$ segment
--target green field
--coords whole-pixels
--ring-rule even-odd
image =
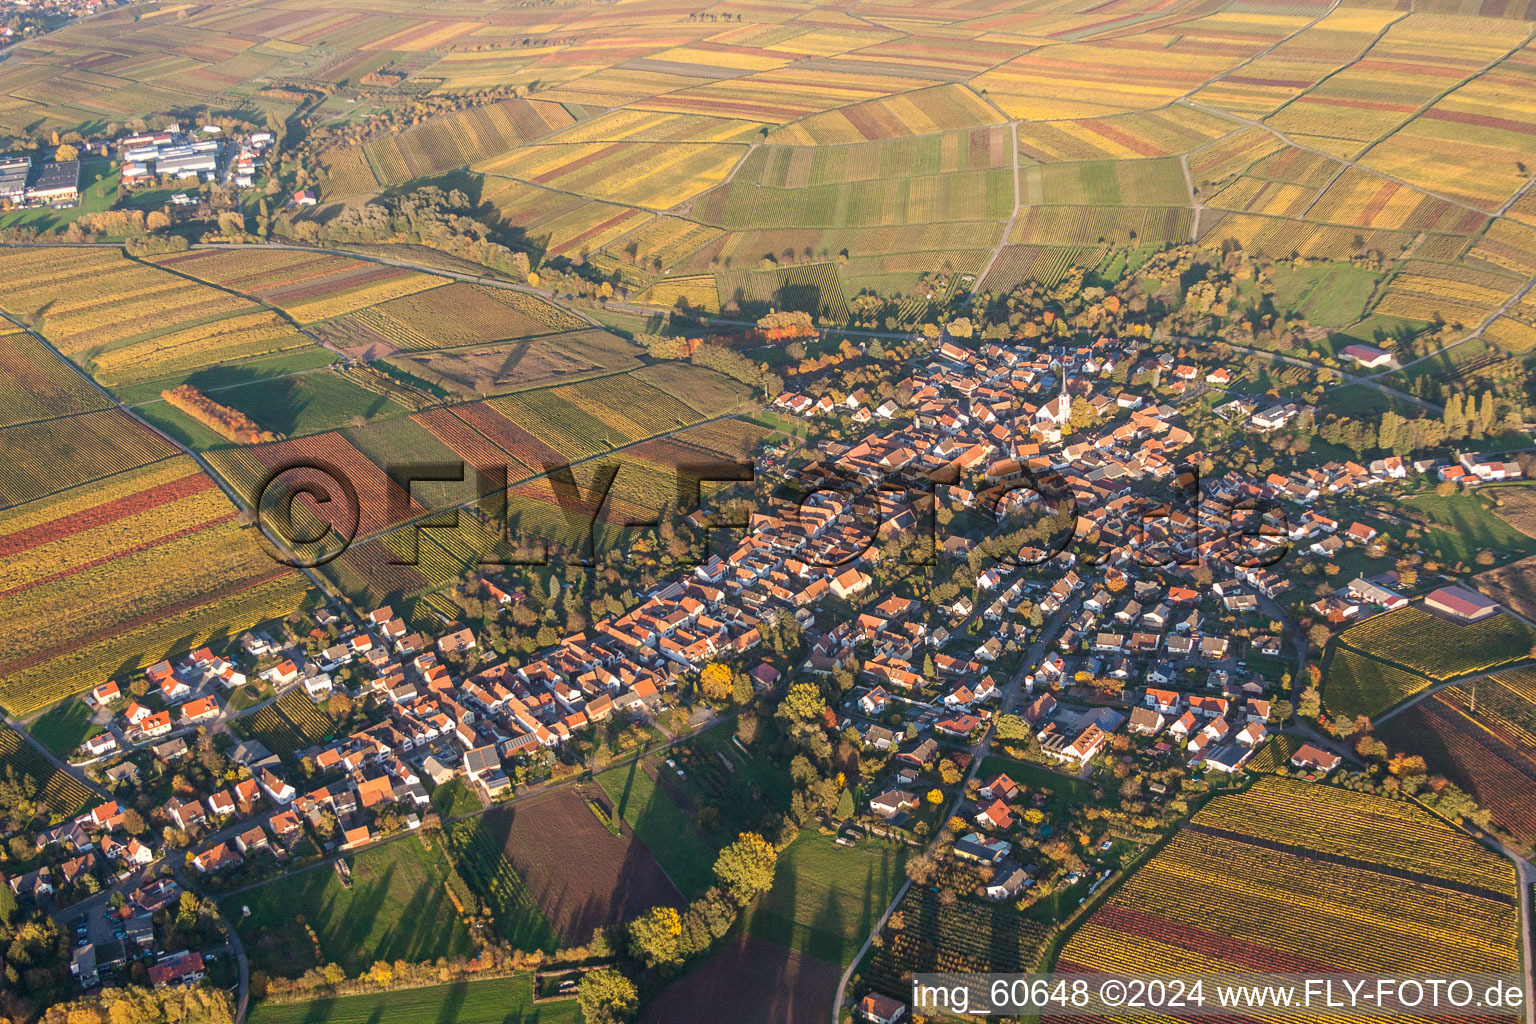
[[[249,1024],[378,1024],[385,1020],[405,1024],[579,1024],[582,1015],[574,998],[535,1004],[533,975],[519,975],[506,978],[350,996],[323,998],[307,1002],[280,1004],[256,1003],[248,1015]]]
[[[406,410],[385,397],[367,390],[333,373],[318,372],[303,375],[268,379],[218,391],[213,397],[220,403],[245,413],[266,429],[290,436],[314,433],[381,416],[403,415]]]
[[[215,396],[223,389],[317,369],[335,363],[335,353],[317,346],[312,349],[300,348],[275,355],[226,365],[207,367],[151,381],[140,382],[116,388],[114,392],[128,404],[159,402],[162,392],[183,383],[189,384]]]
[[[745,913],[748,933],[841,966],[850,961],[905,879],[903,866],[909,849],[903,845],[892,847],[867,837],[851,848],[837,846],[832,837],[806,831],[780,855],[774,887]]]
[[[1470,560],[1480,551],[1491,550],[1506,556],[1502,561],[1536,553],[1536,540],[1523,533],[1495,514],[1478,494],[1460,493],[1445,496],[1428,492],[1403,498],[1403,504],[1424,514],[1435,526],[1426,535],[1422,542],[1426,549],[1445,559]]]
[[[93,710],[80,699],[70,699],[44,714],[27,726],[30,733],[58,756],[65,757],[87,739],[103,731],[91,721]]]
[[[613,808],[630,826],[685,895],[691,898],[700,894],[713,882],[713,863],[717,852],[699,831],[694,823],[654,781],[638,760],[598,775],[597,779]],[[656,765],[657,771],[669,771],[663,762]]]
[[[232,898],[223,905],[224,916],[236,924],[254,969],[276,976],[297,976],[315,965],[313,947],[303,925],[313,927],[326,961],[340,964],[352,976],[381,959],[418,962],[444,956],[469,955],[473,950],[471,939],[445,889],[453,870],[440,844],[429,850],[414,836],[371,850],[352,858],[353,882],[349,889],[328,865],[287,876]]]
[[[1044,204],[1111,206],[1127,205],[1166,206],[1183,206],[1189,203],[1188,189],[1178,160],[1170,158],[1144,160],[1068,162],[1047,164],[1026,170],[1026,183],[1032,183],[1037,177]]]
[[[1275,308],[1284,313],[1298,313],[1314,324],[1327,327],[1345,327],[1357,322],[1375,287],[1377,276],[1373,271],[1347,263],[1335,262],[1319,262],[1300,267],[1282,265],[1275,268],[1271,280],[1274,290],[1273,300]],[[1356,339],[1348,339],[1343,344],[1351,344]]]
[[[158,402],[137,407],[135,413],[174,440],[198,451],[204,451],[232,443],[211,429],[196,421],[168,403]]]

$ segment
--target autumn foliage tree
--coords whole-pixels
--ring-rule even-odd
[[[730,668],[722,663],[715,662],[706,666],[700,673],[700,687],[705,697],[711,701],[724,702],[730,700],[734,690],[733,676]]]

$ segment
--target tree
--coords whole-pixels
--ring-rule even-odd
[[[714,875],[739,906],[745,906],[759,894],[772,887],[777,855],[772,846],[758,833],[742,833],[738,839],[721,851],[714,865]]]
[[[680,940],[682,935],[682,920],[677,910],[669,906],[660,906],[653,908],[631,922],[628,929],[631,954],[645,962],[648,967],[664,966],[679,963],[683,958]]]
[[[622,974],[613,969],[600,969],[585,973],[578,987],[577,998],[585,1024],[621,1024],[631,1019],[638,1006],[638,992],[633,982]]]
[[[851,791],[844,789],[839,796],[835,811],[835,817],[839,820],[846,820],[853,817],[855,808]]]
[[[780,709],[780,713],[797,723],[810,723],[821,717],[824,704],[819,689],[812,683],[796,683],[790,687]]]
[[[58,162],[67,162],[77,160],[79,156],[77,148],[73,145],[65,144],[58,147],[55,154],[55,160]]]
[[[944,796],[941,790],[934,788],[929,791],[926,795],[926,799],[928,803],[934,806],[938,806],[943,802]]]
[[[146,229],[152,232],[160,231],[171,226],[171,218],[164,212],[160,210],[149,211],[146,217]]]
[[[218,219],[219,230],[221,234],[228,236],[243,235],[245,231],[245,220],[238,212],[226,211],[219,214]]]
[[[733,682],[732,673],[729,667],[719,662],[712,662],[700,672],[700,687],[706,699],[718,702],[724,702],[730,700],[733,694]]]
[[[946,785],[955,785],[959,783],[961,778],[961,773],[952,760],[945,758],[940,760],[938,770],[941,780]]]
[[[131,836],[143,835],[147,827],[146,823],[138,811],[131,808],[124,812],[121,822],[124,831]]]

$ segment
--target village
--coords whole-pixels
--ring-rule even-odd
[[[1466,454],[1456,460],[1343,462],[1251,480],[1236,472],[1199,479],[1203,458],[1178,404],[1111,383],[1117,363],[1137,360],[1137,351],[1103,338],[1082,348],[966,347],[946,339],[900,383],[901,400],[875,402],[857,389],[840,402],[785,393],[773,405],[814,424],[838,416],[864,436],[766,453],[774,479],[808,496],[755,511],[733,548],[654,588],[625,613],[608,615],[519,664],[485,658],[472,628],[423,635],[387,606],[360,616],[320,606],[308,632],[289,624],[244,634],[220,654],[205,646],[128,679],[104,681],[82,698],[100,727],[74,755],[113,797],[36,837],[44,864],[6,881],[14,895],[78,924],[74,971],[82,987],[143,958],[155,986],[195,981],[223,944],[168,950],[150,922],[189,886],[215,893],[421,829],[436,789],[460,779],[485,807],[547,783],[574,740],[613,724],[655,724],[673,703],[691,709],[693,726],[716,717],[690,684],[707,665],[733,664],[770,703],[793,679],[833,678],[843,695],[830,727],[862,748],[866,798],[845,841],[869,834],[920,844],[945,833],[947,854],[974,874],[986,899],[1025,907],[1050,893],[1102,882],[1128,850],[1082,814],[1111,796],[1099,776],[1150,778],[1118,793],[1156,820],[1187,779],[1231,779],[1283,728],[1297,731],[1284,763],[1303,777],[1323,778],[1346,760],[1317,729],[1285,725],[1309,640],[1288,623],[1300,606],[1334,626],[1410,603],[1394,574],[1350,578],[1313,602],[1292,595],[1298,564],[1331,562],[1378,542],[1378,528],[1328,512],[1349,496],[1421,476],[1453,485],[1519,475],[1518,465]],[[229,726],[293,694],[318,706],[341,695],[354,728],[283,757]],[[1482,596],[1451,585],[1428,592],[1421,606],[1451,621],[1476,622],[1501,610]],[[1140,369],[1171,375],[1177,395],[1231,384],[1227,369],[1201,371],[1162,354]],[[1237,409],[1260,434],[1309,409],[1265,408],[1232,393],[1219,409]],[[776,667],[763,649],[764,630],[797,629],[806,658]],[[1100,834],[1086,859],[1041,854],[1066,828]],[[981,770],[993,745],[1030,767],[1027,778]],[[512,586],[485,575],[481,594],[502,610],[524,599]],[[177,774],[173,794],[145,805],[147,778]],[[938,561],[898,567],[894,556],[927,543]],[[984,553],[993,536],[1008,541],[1001,558]],[[130,141],[139,148],[177,143],[158,137]]]

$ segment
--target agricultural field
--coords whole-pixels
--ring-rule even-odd
[[[36,421],[104,409],[111,403],[69,364],[61,360],[30,334],[19,330],[0,330],[0,394],[0,428]]]
[[[448,1008],[457,1024],[506,1024],[510,1019],[521,1024],[579,1024],[581,1016],[577,1002],[572,999],[535,1002],[536,988],[531,974],[504,979],[485,980],[350,996],[330,996],[307,1002],[282,1003],[254,1002],[248,1018],[251,1024],[369,1024],[387,1016],[406,1021],[436,1019]]]
[[[462,345],[520,339],[583,329],[589,325],[581,318],[525,293],[462,283],[450,283],[374,305],[350,314],[345,322],[358,337],[378,338],[363,348],[373,358],[403,349],[412,351],[455,348]],[[334,335],[341,329],[329,324],[324,333]]]
[[[60,758],[66,758],[87,739],[105,730],[93,722],[94,710],[82,700],[72,700],[61,703],[28,724],[27,729],[30,734]]]
[[[0,648],[6,651],[0,700],[11,714],[25,714],[110,677],[123,675],[172,654],[231,637],[260,622],[289,614],[300,606],[307,586],[299,574],[271,560],[215,483],[186,458],[174,458],[0,513],[0,549],[9,561],[5,598],[17,612],[0,623]]]
[[[1439,957],[1449,954],[1472,969],[1509,972],[1519,962],[1517,892],[1512,865],[1474,840],[1411,804],[1265,775],[1247,793],[1217,797],[1074,931],[1057,958],[1056,971],[1139,970],[1210,973],[1283,970],[1314,973],[1432,970]],[[1298,919],[1309,923],[1305,929],[1286,926]]]
[[[321,745],[335,734],[336,723],[301,690],[293,690],[279,698],[276,702],[244,716],[234,723],[233,728],[246,738],[259,740],[270,750],[281,757],[292,758],[301,750]]]
[[[323,961],[337,963],[353,976],[380,960],[419,961],[471,953],[471,938],[448,893],[454,878],[454,867],[440,841],[430,847],[413,835],[351,857],[352,885],[345,887],[333,869],[320,868],[273,881],[230,898],[222,910],[240,934],[254,970],[280,977],[294,977],[316,965],[315,946],[305,928],[313,929]],[[250,907],[251,916],[243,916],[242,906]]]
[[[640,1019],[643,1024],[718,1024],[722,1020],[820,1021],[836,994],[840,976],[839,967],[749,935],[742,935],[726,943],[713,957],[668,987],[647,1006]]]
[[[910,973],[940,972],[1029,973],[1041,959],[1050,930],[1045,924],[1023,917],[1012,908],[967,897],[947,906],[933,890],[914,886],[903,898],[897,910],[902,914],[901,928],[887,928],[881,947],[872,951],[861,967],[861,975],[876,989],[893,996],[910,991]]]
[[[8,453],[6,478],[0,481],[0,507],[16,506],[60,491],[146,466],[177,454],[176,448],[120,410],[113,408],[50,420],[26,423],[0,428],[0,449]]]
[[[1494,822],[1528,847],[1536,842],[1536,758],[1531,753],[1536,744],[1536,674],[1525,668],[1445,689],[1389,721],[1379,732],[1392,748],[1424,757],[1431,772],[1444,775],[1492,813]]]
[[[483,899],[492,900],[490,893],[516,893],[515,901],[504,913],[527,915],[542,914],[563,944],[586,944],[595,929],[623,923],[659,904],[683,905],[682,896],[648,850],[631,832],[616,837],[600,822],[577,793],[568,789],[491,811],[455,828],[455,854],[462,865],[473,863],[471,885]],[[510,930],[498,912],[498,922],[505,936]],[[546,948],[547,939],[521,948]],[[579,860],[567,856],[570,850],[584,851]]]
[[[20,777],[28,779],[36,786],[36,799],[47,806],[53,814],[64,817],[76,814],[97,801],[93,793],[73,776],[57,769],[35,748],[9,727],[0,724],[0,761],[6,772],[13,771]]]
[[[86,369],[98,371],[104,383],[117,384],[166,376],[192,368],[310,346],[310,341],[252,301],[104,249],[7,249],[0,253],[0,272],[9,282],[0,309],[30,324],[57,349]]]
[[[151,258],[156,265],[245,295],[283,310],[300,323],[311,323],[352,312],[441,284],[440,278],[410,270],[330,254],[288,250],[257,249],[199,250]]]
[[[1349,628],[1339,636],[1338,643],[1345,649],[1402,667],[1436,681],[1446,681],[1465,674],[1483,671],[1526,658],[1536,640],[1536,632],[1514,617],[1502,614],[1474,623],[1455,623],[1411,606],[1373,617]]]
[[[463,398],[480,397],[560,383],[569,379],[637,368],[639,348],[608,332],[594,329],[485,345],[474,344],[446,351],[396,352],[385,361],[412,377],[441,389],[449,395]]]

